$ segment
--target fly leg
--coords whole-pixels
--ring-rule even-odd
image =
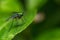
[[[9,31],[13,28],[14,24],[14,18],[11,22],[11,26],[9,27]]]
[[[15,25],[16,27],[20,25],[18,20],[20,19],[16,18],[15,21]]]

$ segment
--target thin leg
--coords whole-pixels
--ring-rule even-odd
[[[10,27],[9,28],[9,32],[13,26],[14,19],[13,19]]]
[[[16,27],[20,25],[18,20],[20,19],[16,18],[16,19],[15,23],[16,21],[15,25]]]
[[[23,25],[25,22],[25,21],[23,17],[22,18]]]

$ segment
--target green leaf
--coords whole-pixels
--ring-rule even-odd
[[[39,1],[37,0],[34,2],[33,0],[30,1],[29,4],[28,1],[26,2],[30,5],[27,5],[26,4],[27,10],[23,13],[25,14],[22,13],[23,9],[22,5],[21,4],[20,2],[19,4],[17,0],[2,0],[1,3],[0,13],[1,19],[0,17],[1,21],[0,19],[0,26],[1,24],[0,29],[0,40],[10,40],[17,34],[21,32],[28,27],[29,23],[30,25],[34,19],[35,16],[37,12],[37,6],[36,8],[37,5],[34,5],[33,8],[30,4],[31,4],[31,1],[33,1],[33,5],[35,2],[38,4]],[[8,19],[10,20],[6,21],[12,14],[12,12],[19,12],[23,14],[23,17],[20,19],[18,21],[20,24],[20,26],[16,26],[16,22],[17,22],[15,19],[14,22],[13,19]],[[32,8],[30,10],[30,8],[31,6]],[[41,2],[43,3],[43,1],[40,1]],[[12,20],[13,22],[13,23],[12,25]],[[4,15],[3,16],[3,14],[4,14]],[[30,7],[29,7],[29,6],[30,6]]]

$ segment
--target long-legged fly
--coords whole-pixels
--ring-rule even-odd
[[[7,19],[7,21],[11,19],[13,19],[12,22],[11,26],[15,25],[15,26],[19,26],[20,25],[18,20],[22,18],[23,14],[18,12],[13,12],[12,15]],[[14,22],[16,22],[14,23]],[[14,21],[15,20],[15,21]],[[11,29],[11,28],[10,29]]]
[[[13,12],[13,13],[8,19],[8,20],[11,19],[22,19],[20,18],[24,15],[21,13],[17,12]]]

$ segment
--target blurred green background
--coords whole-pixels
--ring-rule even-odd
[[[38,11],[36,16],[34,20],[29,26],[28,28],[27,28],[22,32],[16,35],[13,39],[14,40],[60,40],[60,0],[49,0],[45,3],[47,4],[45,4],[41,7],[38,7]],[[25,4],[25,0],[21,0],[22,6],[23,4],[24,9],[26,9]]]

